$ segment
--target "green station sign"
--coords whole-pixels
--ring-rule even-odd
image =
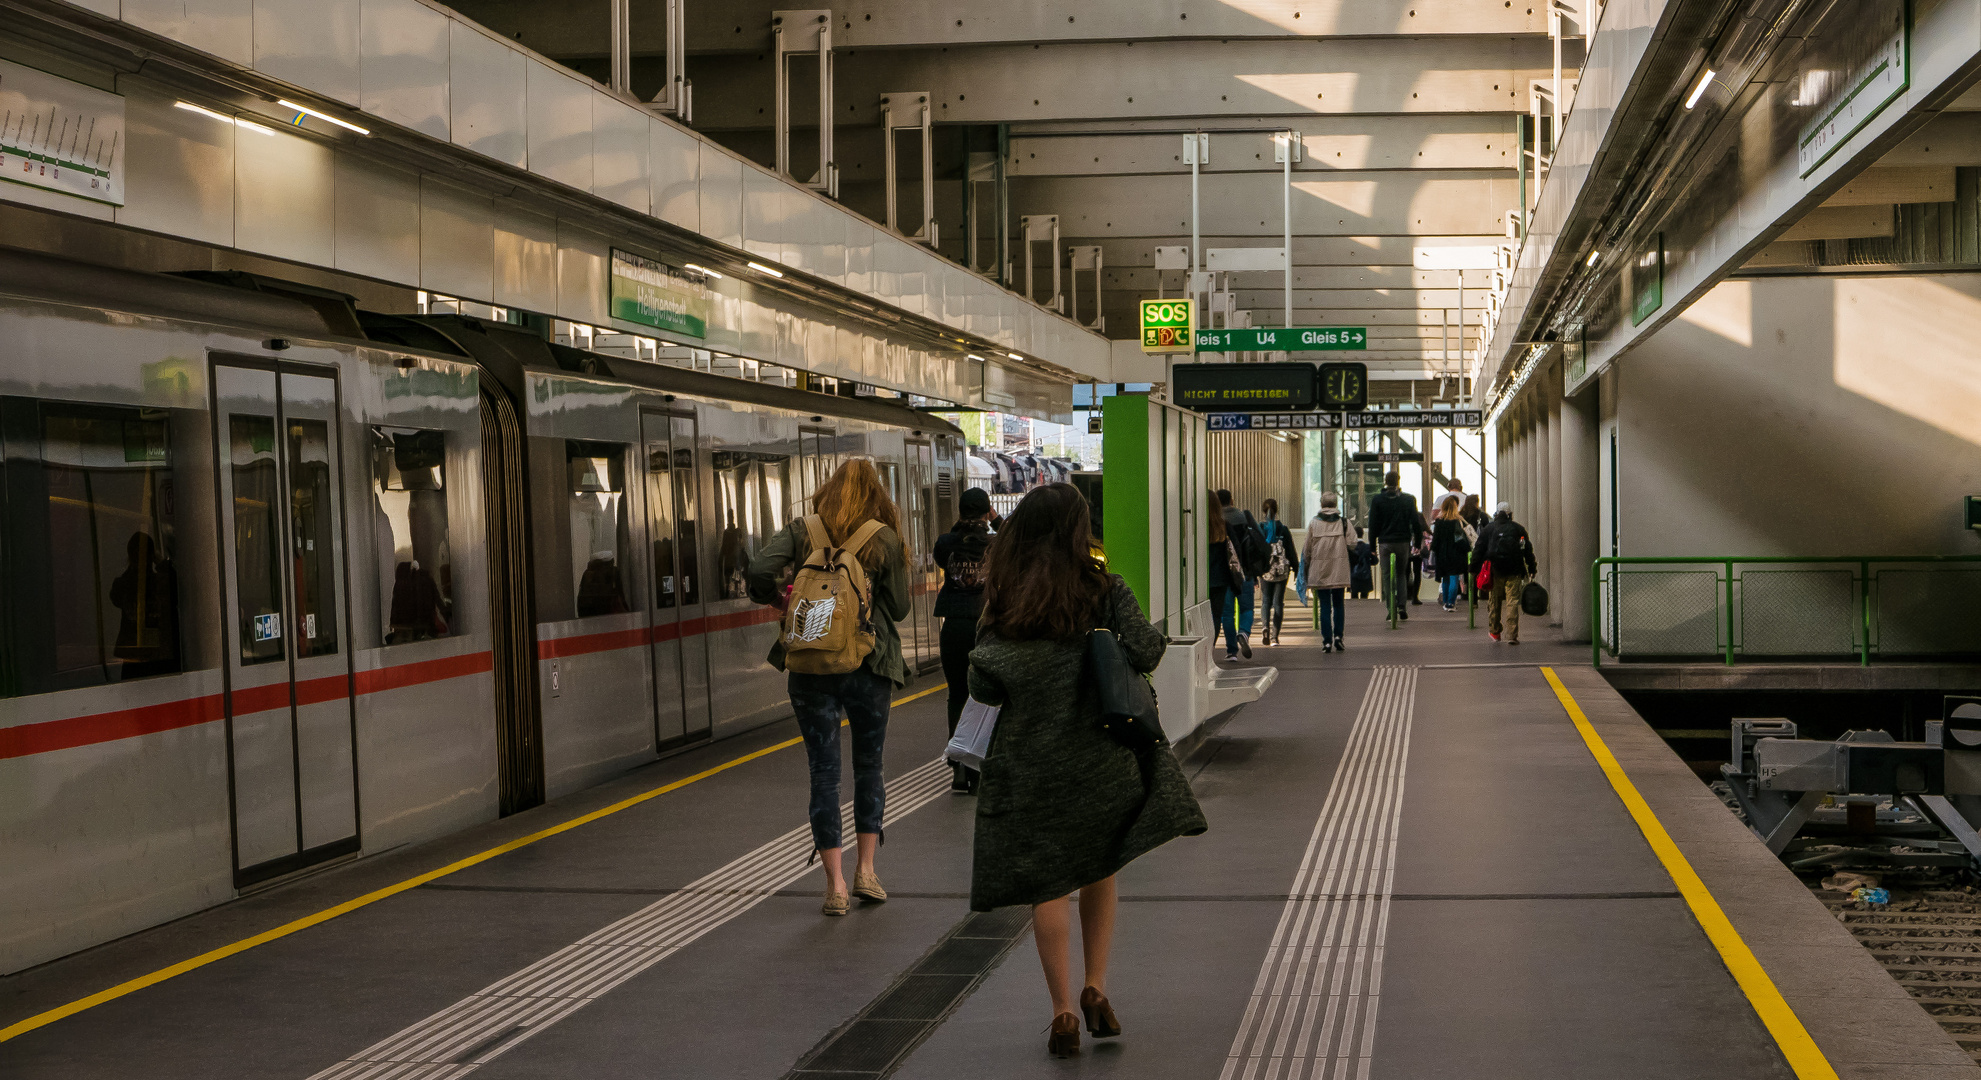
[[[1362,350],[1367,348],[1367,327],[1294,327],[1290,328],[1260,328],[1199,330],[1195,335],[1196,350],[1201,352],[1302,351]]]
[[[613,318],[696,339],[706,338],[710,306],[709,290],[699,276],[614,248],[611,252],[610,311]]]

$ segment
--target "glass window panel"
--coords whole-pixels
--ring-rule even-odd
[[[114,681],[180,671],[177,576],[172,557],[172,496],[168,426],[163,412],[50,405],[41,409],[42,474],[46,492],[47,594],[48,669],[33,676],[85,673],[90,680]]]
[[[445,480],[445,432],[373,426],[371,430],[371,459],[373,468],[374,526],[381,640],[385,644],[402,644],[458,633],[454,613]]]
[[[681,603],[694,604],[701,601],[698,568],[699,562],[697,521],[699,505],[693,449],[694,434],[692,421],[677,417],[672,419],[674,442],[672,479],[676,520],[676,545]]]
[[[335,571],[336,495],[332,473],[332,456],[327,421],[295,418],[286,422],[293,540],[293,568],[297,608],[292,626],[299,639],[296,649],[298,657],[335,654],[339,649],[337,580]]]
[[[571,547],[577,616],[582,617],[627,612],[629,607],[620,557],[629,545],[629,526],[624,498],[624,447],[620,445],[573,441],[567,442],[567,473],[569,477]]]
[[[652,538],[655,603],[658,608],[669,609],[677,606],[675,555],[675,522],[672,501],[672,455],[668,438],[648,437],[645,444],[650,522],[649,534]],[[665,425],[667,420],[650,418],[647,422]]]
[[[723,528],[718,547],[721,599],[746,598],[745,577],[749,563],[764,544],[788,522],[786,496],[790,483],[790,456],[750,450],[714,452],[712,457]]]
[[[234,503],[234,537],[241,660],[246,666],[285,658],[281,543],[278,516],[281,499],[275,443],[275,422],[272,416],[233,414],[228,417],[231,479]]]

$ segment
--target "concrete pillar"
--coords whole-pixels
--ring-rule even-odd
[[[1547,406],[1547,426],[1548,436],[1546,466],[1547,484],[1543,499],[1546,509],[1545,522],[1547,553],[1547,569],[1544,580],[1551,598],[1560,596],[1565,585],[1564,572],[1566,565],[1562,546],[1563,528],[1562,505],[1562,394],[1564,373],[1560,350],[1556,354],[1545,374],[1543,389]],[[1550,603],[1549,625],[1560,625],[1562,611],[1557,603]]]
[[[1566,642],[1577,643],[1590,641],[1591,623],[1590,569],[1599,553],[1600,461],[1598,442],[1600,427],[1599,392],[1592,386],[1574,397],[1565,398],[1561,411],[1562,524],[1563,587],[1556,595],[1556,609],[1561,615],[1561,638]]]

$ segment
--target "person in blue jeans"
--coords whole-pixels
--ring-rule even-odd
[[[1237,652],[1245,658],[1252,657],[1250,638],[1254,620],[1254,596],[1259,579],[1251,573],[1262,567],[1246,564],[1243,553],[1248,548],[1263,554],[1266,549],[1258,524],[1249,511],[1235,508],[1230,491],[1218,488],[1214,493],[1227,537],[1231,540],[1226,547],[1231,553],[1230,568],[1237,610],[1236,641]]]
[[[1225,517],[1218,510],[1217,492],[1211,491],[1204,505],[1209,524],[1208,563],[1207,577],[1214,620],[1213,641],[1221,634],[1226,644],[1226,661],[1237,659],[1241,647],[1246,658],[1251,655],[1250,647],[1234,624],[1234,605],[1242,599],[1246,632],[1252,619],[1251,588],[1231,546]]]
[[[1324,653],[1344,650],[1345,611],[1344,594],[1351,581],[1351,553],[1360,539],[1360,529],[1337,512],[1338,499],[1334,493],[1323,493],[1320,512],[1309,523],[1297,583],[1300,592],[1313,591],[1312,603],[1316,606]]]
[[[843,714],[853,741],[854,801],[857,862],[850,893],[873,903],[888,899],[873,866],[881,840],[885,799],[883,756],[890,697],[908,678],[896,623],[909,614],[909,581],[898,512],[870,459],[856,458],[844,462],[816,493],[812,504],[832,544],[843,544],[869,520],[883,523],[856,555],[868,574],[874,647],[857,670],[842,674],[787,673],[788,691],[808,756],[810,785],[809,820],[817,854],[828,878],[822,914],[839,917],[849,913],[852,903],[842,868],[840,729]],[[812,545],[806,520],[801,516],[767,542],[749,565],[745,583],[752,601],[784,607],[790,568],[811,554]],[[767,660],[784,671],[785,649],[781,633]]]
[[[1433,524],[1431,549],[1440,581],[1440,602],[1444,610],[1453,611],[1461,590],[1463,576],[1471,555],[1471,542],[1466,533],[1467,524],[1461,515],[1460,502],[1455,499],[1445,499]]]

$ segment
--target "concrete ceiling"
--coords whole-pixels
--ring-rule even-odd
[[[1553,74],[1544,0],[1057,0],[863,0],[834,7],[836,151],[843,203],[878,220],[884,213],[880,95],[907,90],[928,92],[937,108],[936,197],[946,256],[964,259],[966,154],[995,148],[996,125],[1007,125],[1010,215],[1058,214],[1062,246],[1099,245],[1107,334],[1134,338],[1137,299],[1181,291],[1182,273],[1154,271],[1155,247],[1189,244],[1190,175],[1182,159],[1182,131],[1213,132],[1200,189],[1202,247],[1278,247],[1284,194],[1269,131],[1299,130],[1306,155],[1293,175],[1294,323],[1369,325],[1372,368],[1397,374],[1441,368],[1445,349],[1474,344],[1487,273],[1470,275],[1462,319],[1455,272],[1412,270],[1412,251],[1421,244],[1490,243],[1502,237],[1520,194],[1514,116],[1528,112],[1530,82]],[[768,165],[772,157],[771,2],[684,0],[695,128]],[[524,0],[460,0],[461,13],[577,69],[602,79],[609,51],[607,2],[547,5]],[[663,26],[660,0],[633,0],[634,92],[658,89]],[[815,77],[801,70],[794,79],[793,169],[809,175],[817,160]],[[1239,305],[1262,327],[1284,322],[1280,274],[1254,272],[1233,277]],[[919,176],[916,154],[903,137],[903,208],[912,210]],[[972,222],[988,266],[995,224],[981,212]],[[1093,313],[1091,278],[1081,274],[1081,315]],[[1050,278],[1041,244],[1038,296]],[[1014,239],[1010,251],[1022,278],[1022,246]]]

